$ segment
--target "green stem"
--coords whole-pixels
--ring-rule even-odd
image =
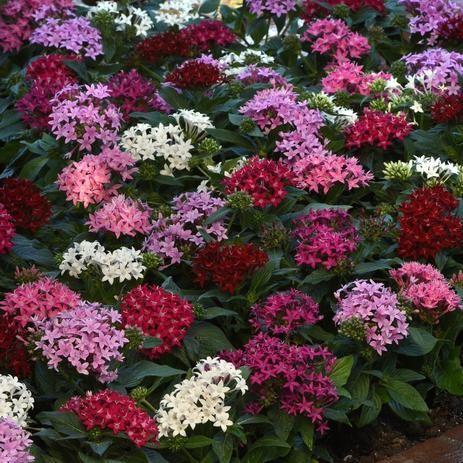
[[[149,402],[145,399],[143,399],[139,402],[154,413],[157,413],[157,410],[152,406],[150,402]]]

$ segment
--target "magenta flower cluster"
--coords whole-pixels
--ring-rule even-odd
[[[107,383],[117,378],[117,373],[112,370],[113,363],[123,361],[122,349],[128,341],[123,330],[116,327],[121,323],[121,316],[118,311],[106,308],[97,303],[82,302],[75,308],[58,314],[53,317],[38,324],[37,328],[41,333],[40,339],[35,342],[36,348],[47,361],[49,367],[57,370],[67,364],[73,366],[79,373],[84,375],[95,374],[100,382]]]
[[[347,212],[341,209],[320,209],[318,210],[312,210],[306,215],[297,218],[294,221],[295,228],[293,234],[297,241],[296,253],[295,257],[296,261],[299,265],[306,265],[312,268],[321,266],[328,270],[336,266],[349,256],[356,249],[359,238],[356,229],[352,223],[350,217]]]
[[[55,95],[52,101],[53,107],[49,122],[52,133],[59,139],[64,139],[64,143],[76,142],[80,151],[85,150],[92,152],[98,147],[113,146],[118,140],[118,133],[122,120],[122,116],[119,110],[110,100],[111,95],[108,86],[101,84],[92,84],[81,87],[74,85],[66,87]]]
[[[266,14],[272,14],[278,17],[286,14],[291,11],[295,11],[297,3],[296,0],[246,0],[246,3],[249,9],[249,11],[259,16]]]
[[[338,309],[333,319],[338,326],[353,320],[357,320],[363,324],[366,343],[380,355],[387,351],[387,347],[400,341],[408,336],[408,324],[406,314],[400,309],[398,297],[395,293],[381,283],[377,283],[371,280],[357,280],[342,287],[335,293]]]
[[[288,82],[283,76],[273,69],[268,67],[251,64],[237,74],[236,79],[243,83],[245,85],[251,85],[261,83],[270,84],[274,87],[283,86],[289,86]]]
[[[300,327],[313,325],[323,318],[319,311],[319,307],[317,303],[313,298],[298,290],[293,289],[284,292],[280,292],[270,296],[262,303],[256,304],[251,308],[250,319],[250,324],[258,331],[277,336],[281,335],[288,336],[294,333]]]
[[[202,231],[208,234],[218,241],[225,240],[227,231],[222,220],[217,220],[207,225],[203,222],[225,204],[223,200],[215,196],[208,190],[183,193],[173,199],[171,215],[165,217],[161,212],[153,223],[152,233],[145,242],[144,249],[163,257],[166,266],[179,263],[188,247],[198,248],[206,244]]]
[[[10,418],[0,417],[0,461],[7,463],[28,463],[34,461],[34,457],[28,452],[33,443],[28,433],[20,425]]]

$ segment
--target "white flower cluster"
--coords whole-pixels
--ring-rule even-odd
[[[10,418],[17,422],[20,426],[24,426],[27,420],[29,411],[33,408],[34,400],[31,393],[24,384],[19,381],[18,378],[10,375],[0,375],[0,418]]]
[[[229,411],[231,407],[224,404],[227,396],[237,391],[244,395],[248,388],[240,370],[232,364],[222,359],[209,357],[200,361],[193,370],[193,376],[174,386],[174,392],[165,395],[161,401],[157,415],[160,437],[181,435],[186,437],[186,431],[189,426],[193,430],[197,425],[211,422],[213,426],[221,428],[224,433],[233,423],[230,419]]]
[[[170,26],[183,26],[187,23],[197,18],[198,18],[198,9],[201,4],[201,0],[166,0],[160,4],[158,9],[156,10],[155,14],[157,22],[162,22]]]
[[[202,113],[192,110],[184,109],[180,109],[172,115],[175,119],[178,125],[179,125],[183,128],[185,135],[189,138],[194,140],[197,139],[200,134],[209,128],[215,128],[210,118],[206,115]]]
[[[159,124],[156,128],[144,123],[140,123],[126,130],[122,135],[120,144],[122,148],[129,152],[137,160],[143,160],[161,158],[165,161],[161,174],[168,176],[172,176],[174,170],[189,170],[189,162],[192,156],[191,152],[193,145],[190,140],[186,139],[184,132],[180,126]]]
[[[117,2],[113,1],[100,1],[94,6],[90,7],[87,15],[90,19],[99,13],[103,12],[111,14],[113,17],[117,30],[122,31],[129,27],[133,27],[137,36],[146,37],[149,30],[153,27],[153,23],[147,12],[139,8],[131,6],[127,7],[127,13],[119,12]]]
[[[102,281],[106,281],[110,284],[113,284],[115,280],[123,281],[142,278],[145,267],[142,263],[141,251],[138,251],[133,248],[122,247],[111,252],[106,250],[99,242],[95,241],[91,242],[86,240],[79,243],[75,243],[63,254],[63,258],[59,267],[62,273],[68,272],[72,277],[77,277],[91,266],[95,267],[101,271],[102,275]]]
[[[253,64],[264,66],[267,65],[272,65],[275,58],[259,50],[248,49],[239,53],[229,53],[221,57],[219,60],[222,65],[225,68],[224,73],[229,76],[236,75],[245,70],[248,65]]]

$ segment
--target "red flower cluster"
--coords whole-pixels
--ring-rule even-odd
[[[386,150],[392,144],[394,140],[403,140],[412,130],[412,125],[408,123],[404,115],[397,115],[387,112],[385,113],[377,110],[365,109],[364,114],[352,125],[346,128],[345,132],[347,148],[359,148],[363,146],[376,146]]]
[[[75,73],[68,67],[64,63],[64,61],[78,61],[80,58],[74,55],[62,55],[53,54],[49,55],[44,55],[29,64],[26,71],[26,80],[31,83],[39,81],[43,82],[46,81],[53,81],[58,80],[69,83],[73,83],[77,82]]]
[[[193,269],[197,280],[201,287],[205,286],[206,282],[211,281],[217,285],[223,292],[227,291],[233,294],[238,286],[243,283],[246,277],[260,267],[266,264],[268,260],[268,255],[252,243],[246,244],[226,244],[214,242],[208,244],[197,252],[193,262]]]
[[[463,119],[463,94],[457,94],[453,95],[441,95],[433,105],[431,111],[431,115],[434,121],[438,123],[458,122]]]
[[[157,285],[138,285],[124,296],[121,303],[122,322],[125,327],[132,327],[139,328],[145,336],[150,336],[162,340],[162,344],[153,348],[143,349],[144,354],[151,359],[157,358],[180,345],[187,332],[194,320],[193,308],[191,304],[177,295],[169,292]]]
[[[96,393],[88,392],[84,397],[73,397],[59,410],[63,412],[70,412],[76,414],[87,430],[98,428],[102,430],[110,429],[115,435],[122,432],[125,433],[128,437],[136,446],[141,447],[150,442],[156,441],[158,433],[158,429],[155,420],[148,415],[145,411],[138,407],[133,399],[116,391],[106,389]]]
[[[368,7],[374,9],[383,14],[384,14],[386,10],[384,0],[327,0],[323,3],[333,6],[339,5],[341,4],[347,6],[351,10],[355,12],[363,7]],[[303,18],[307,20],[313,19],[314,16],[325,16],[329,14],[329,10],[321,5],[317,1],[311,0],[305,0],[303,6],[304,11],[303,14]]]
[[[39,189],[28,179],[10,178],[3,181],[0,187],[0,201],[12,217],[14,223],[16,228],[35,232],[50,220],[51,214],[51,205],[47,198],[41,195]]]
[[[12,217],[11,216],[2,204],[0,204],[0,254],[5,254],[9,253],[13,246],[12,240],[15,234],[15,229]]]
[[[154,86],[134,69],[128,72],[122,71],[115,75],[109,80],[108,85],[109,91],[116,104],[122,112],[124,120],[128,121],[130,112],[146,112],[153,111],[168,112],[170,108],[168,104],[161,99]]]
[[[196,59],[192,60],[188,60],[168,74],[166,78],[166,82],[170,83],[175,87],[181,89],[206,89],[216,84],[222,83],[225,79],[225,77],[220,68],[216,65],[212,63],[206,62],[200,59]]]
[[[264,208],[270,205],[277,207],[287,194],[285,187],[293,184],[294,174],[280,161],[277,162],[269,159],[261,159],[257,156],[254,156],[241,168],[233,173],[231,177],[225,179],[226,193],[229,194],[239,191],[243,191],[248,193],[252,197],[253,205],[257,207]]]
[[[184,57],[191,56],[192,53],[188,42],[184,41],[182,35],[178,32],[169,30],[169,31],[154,35],[146,39],[139,43],[136,50],[140,58],[151,63],[157,63],[165,58],[173,56]]]
[[[444,22],[439,25],[438,34],[437,34],[439,38],[445,41],[460,42],[463,40],[463,13],[458,13],[453,16],[449,18]]]
[[[8,314],[3,314],[0,318],[0,369],[20,377],[28,377],[31,372],[31,361],[24,343],[18,338],[21,337],[26,336],[27,333],[21,328],[18,321]]]
[[[457,199],[441,186],[421,188],[413,192],[402,205],[400,210],[401,214],[399,221],[401,231],[400,235],[398,252],[401,257],[412,259],[426,258],[433,258],[439,252],[445,249],[460,247],[463,237],[463,223],[461,219],[455,216],[453,212],[458,204]]]

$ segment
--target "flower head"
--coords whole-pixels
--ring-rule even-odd
[[[5,462],[14,463],[28,463],[34,461],[34,457],[29,452],[29,450],[32,445],[32,440],[28,432],[23,429],[11,418],[3,417],[0,420],[0,460]]]

